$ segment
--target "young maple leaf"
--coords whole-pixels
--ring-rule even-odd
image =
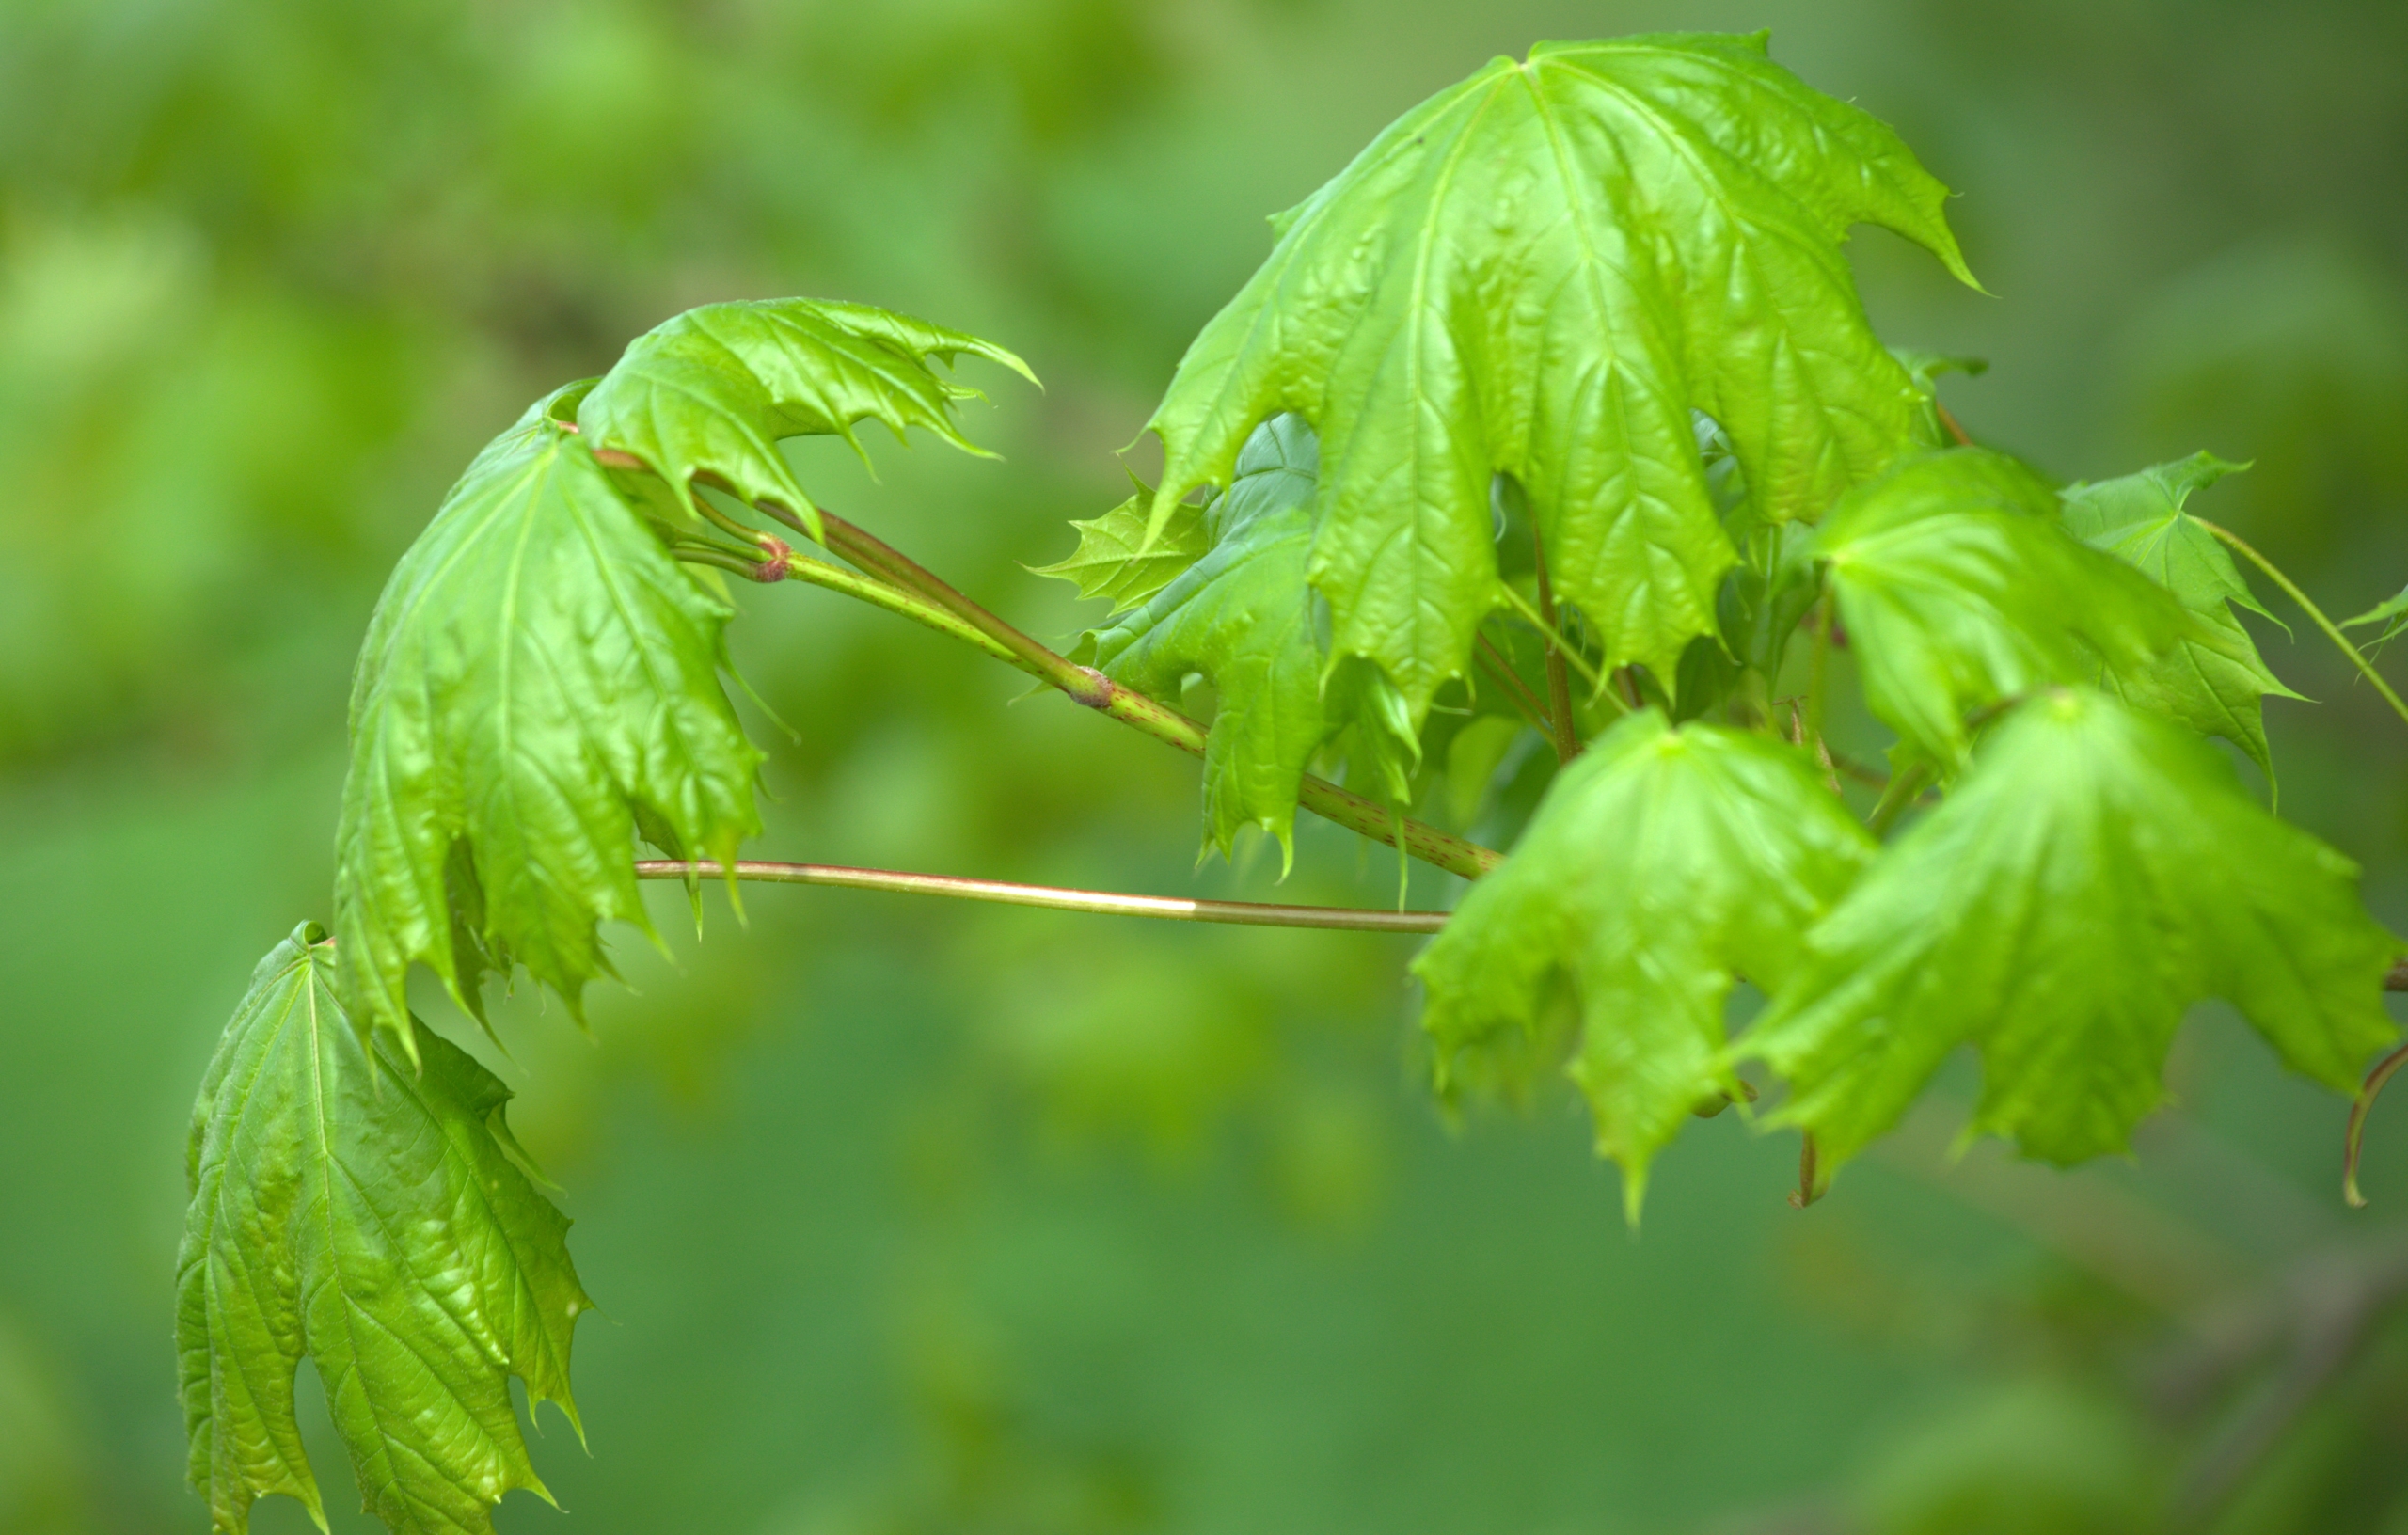
[[[2167,588],[2199,621],[2169,651],[2141,663],[2110,668],[2107,686],[2125,701],[2239,746],[2273,782],[2273,772],[2262,717],[2263,696],[2301,697],[2270,673],[2250,636],[2230,609],[2236,605],[2273,618],[2254,597],[2224,545],[2183,508],[2191,494],[2246,467],[2203,452],[2114,480],[2073,486],[2062,494],[2067,530],[2134,565]]]
[[[480,455],[396,568],[372,619],[354,679],[351,763],[338,833],[335,910],[344,1002],[361,1027],[382,1027],[411,1048],[404,981],[413,960],[429,964],[462,1005],[482,1019],[481,973],[521,964],[577,1008],[584,983],[610,971],[597,926],[614,918],[651,931],[633,869],[637,831],[675,856],[732,860],[741,840],[760,830],[752,785],[761,755],[745,736],[720,681],[729,608],[675,561],[562,417],[583,390],[575,385],[539,403]]]
[[[1739,973],[1767,988],[1787,977],[1811,926],[1830,909],[1877,850],[1799,752],[1751,733],[1698,722],[1674,729],[1651,709],[1622,720],[1557,777],[1513,856],[1476,884],[1413,969],[1430,990],[1423,1024],[1437,1045],[1441,1079],[1514,1074],[1552,1052],[1550,990],[1559,976],[1569,981],[1577,1033],[1567,1068],[1592,1107],[1599,1149],[1623,1164],[1627,1214],[1636,1223],[1652,1158],[1702,1104],[1742,1092],[1724,1055],[1723,1005]]]
[[[1325,187],[1281,219],[1271,258],[1190,346],[1152,422],[1167,456],[1151,512],[1158,528],[1196,485],[1225,483],[1255,425],[1281,409],[1301,413],[1320,434],[1324,488],[1308,576],[1331,606],[1330,666],[1365,657],[1394,681],[1417,724],[1440,684],[1464,673],[1480,620],[1499,602],[1489,505],[1492,477],[1506,473],[1522,486],[1562,597],[1578,607],[1602,641],[1605,666],[1643,661],[1669,686],[1688,640],[1714,631],[1717,582],[1735,560],[1697,452],[1691,411],[1703,411],[1729,434],[1753,503],[1769,521],[1809,518],[1926,436],[1923,391],[1871,333],[1841,247],[1852,225],[1877,223],[1923,245],[1971,283],[1941,210],[1945,194],[1885,125],[1771,64],[1760,36],[1671,35],[1537,46],[1524,61],[1503,58],[1404,115]]]
[[[1985,1084],[1971,1129],[2012,1137],[2026,1153],[2063,1163],[2123,1149],[2132,1126],[2162,1100],[2163,1058],[2189,1005],[2212,996],[2231,1001],[2292,1068],[2349,1094],[2367,1058],[2396,1037],[2383,1004],[2384,973],[2401,946],[2361,905],[2355,866],[2329,847],[2270,815],[2242,791],[2228,765],[2199,738],[2086,689],[2057,689],[2021,703],[1993,729],[1956,792],[1881,857],[1809,939],[1805,957],[1737,1051],[1768,1061],[1793,1083],[1793,1096],[1773,1119],[1813,1131],[1828,1172],[1893,1124],[1942,1060],[1961,1043],[1980,1049]]]
[[[255,1499],[277,1493],[298,1499],[324,1530],[324,1503],[295,1421],[293,1378],[303,1357],[313,1358],[368,1509],[398,1535],[491,1535],[490,1508],[514,1487],[549,1497],[528,1458],[508,1380],[519,1376],[533,1405],[550,1400],[578,1423],[568,1378],[575,1321],[592,1307],[566,1252],[567,1219],[533,1186],[502,1116],[510,1092],[468,1055],[419,1025],[411,1057],[381,1033],[364,1041],[333,991],[334,953],[320,928],[306,923],[261,961],[210,1064],[195,1109],[187,1163],[190,1200],[178,1264],[177,1342],[193,1484],[209,1502],[215,1531],[243,1535]]]

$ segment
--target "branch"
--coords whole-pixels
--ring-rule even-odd
[[[1555,728],[1545,708],[1486,634],[1482,633],[1476,636],[1476,662],[1494,679],[1529,723],[1550,739],[1554,737]]]
[[[1581,744],[1575,730],[1564,651],[1555,640],[1558,611],[1554,601],[1541,535],[1533,525],[1532,537],[1539,611],[1545,622],[1545,674],[1547,690],[1547,710],[1553,728],[1553,742],[1560,764],[1568,764],[1581,752]]]
[[[1436,933],[1450,913],[1160,897],[857,867],[739,860],[727,870],[711,861],[639,860],[634,868],[640,878],[665,879],[732,874],[733,878],[765,882],[851,888],[943,896],[1068,910],[1216,924],[1408,933]]]
[[[1011,661],[1085,705],[1196,756],[1204,755],[1208,732],[1203,724],[1090,668],[1075,663],[1030,637],[877,538],[823,508],[821,517],[830,547],[867,572],[939,606],[1009,655]],[[1503,861],[1503,854],[1393,813],[1390,808],[1307,773],[1300,782],[1299,803],[1305,808],[1383,845],[1401,846],[1405,853],[1468,879],[1476,879]]]

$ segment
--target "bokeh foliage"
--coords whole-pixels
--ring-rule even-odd
[[[966,419],[1006,466],[884,451],[877,483],[830,452],[814,490],[1051,639],[1092,614],[1022,574],[1129,491],[1111,451],[1136,435],[1181,347],[1268,248],[1262,216],[1297,200],[1413,100],[1539,38],[1770,24],[1778,58],[1887,119],[1961,198],[1949,214],[1995,299],[1958,293],[1903,243],[1868,231],[1853,249],[1884,340],[1988,356],[1946,397],[1987,437],[2085,480],[2205,450],[2256,466],[2196,497],[2341,612],[2369,608],[2408,578],[2408,14],[2374,0],[1800,4],[1351,5],[1333,0],[919,0],[885,5],[18,0],[0,24],[0,1529],[198,1528],[182,1469],[166,1327],[190,1089],[250,961],[324,899],[350,659],[383,577],[472,451],[548,387],[604,370],[626,339],[691,303],[798,293],[880,303],[1002,340],[1048,381]],[[2408,1345],[2393,1317],[2408,1131],[2373,1131],[2369,1217],[2344,1220],[2331,1187],[2339,1114],[2220,1014],[2177,1045],[2178,1105],[2143,1129],[2138,1164],[2061,1175],[1947,1149],[1953,1123],[1920,1119],[1814,1212],[1782,1207],[1786,1148],[1723,1116],[1661,1159],[1641,1242],[1562,1101],[1444,1132],[1422,1084],[1398,942],[1342,935],[1196,933],[763,891],[671,966],[622,942],[639,995],[595,996],[594,1045],[528,999],[497,1008],[522,1136],[567,1190],[580,1270],[606,1315],[579,1350],[591,1462],[555,1428],[534,1456],[578,1527],[808,1531],[1472,1527],[1715,1531],[2118,1529],[2171,1488],[2241,1532],[2400,1527]],[[798,742],[763,717],[771,853],[1174,892],[1266,892],[1276,851],[1193,876],[1194,767],[1066,706],[910,627],[790,590],[745,594],[737,660]],[[2274,672],[2324,706],[2267,705],[2287,812],[2365,864],[2377,914],[2408,923],[2407,742],[2331,659],[2245,616]],[[1288,899],[1392,900],[1394,864],[1302,827]],[[1511,792],[1456,815],[1501,837],[1529,807]],[[2264,1416],[2286,1380],[2311,1388],[2289,1418]],[[515,1499],[505,1528],[559,1517]]]

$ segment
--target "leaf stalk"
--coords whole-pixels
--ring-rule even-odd
[[[2208,519],[2193,517],[2197,525],[2250,561],[2299,606],[2360,672],[2403,721],[2408,721],[2408,704],[2404,704],[2361,652],[2305,593],[2257,549],[2228,530]]]

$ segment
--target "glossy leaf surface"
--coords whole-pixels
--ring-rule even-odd
[[[1436,1046],[1442,1078],[1507,1075],[1560,1052],[1550,991],[1568,980],[1577,1034],[1567,1068],[1592,1107],[1600,1150],[1622,1163],[1628,1213],[1636,1221],[1650,1161],[1696,1109],[1738,1087],[1724,1058],[1723,1005],[1738,973],[1770,988],[1789,973],[1808,928],[1834,905],[1877,849],[1799,752],[1754,734],[1697,722],[1673,730],[1656,710],[1626,716],[1558,776],[1512,857],[1475,885],[1413,969],[1429,989],[1424,1022]]]
[[[2062,495],[2067,530],[2134,565],[2168,589],[2199,621],[2170,650],[2146,662],[2113,669],[2108,686],[2126,701],[2240,746],[2271,779],[2273,773],[2261,713],[2264,694],[2298,698],[2266,668],[2254,641],[2230,609],[2234,604],[2270,617],[2251,593],[2225,546],[2182,509],[2191,494],[2245,467],[2203,452],[2129,476],[2071,488]]]
[[[1151,495],[1142,490],[1100,518],[1071,521],[1080,542],[1070,556],[1053,564],[1032,568],[1034,574],[1072,581],[1082,598],[1110,600],[1115,616],[1140,605],[1195,563],[1211,546],[1203,507],[1181,501],[1150,542],[1147,541]]]
[[[680,491],[703,474],[749,503],[771,502],[801,517],[816,531],[816,510],[775,445],[781,437],[835,435],[859,447],[855,423],[877,419],[900,435],[910,426],[923,427],[958,448],[977,452],[951,421],[952,404],[980,392],[940,375],[929,364],[973,354],[1034,378],[1021,359],[1000,347],[969,335],[867,306],[798,298],[708,305],[682,313],[636,340],[578,408],[578,423],[594,447],[628,453]]]
[[[1978,449],[1956,449],[1912,459],[1850,495],[1818,530],[1813,551],[1826,562],[1852,651],[1858,658],[1867,705],[1914,751],[1949,768],[1965,755],[1967,714],[2040,687],[2095,681],[2101,664],[2138,671],[2164,654],[2194,624],[2166,592],[2125,563],[2086,546],[2059,527],[2056,497],[2048,485],[2016,461]]]
[[[2364,910],[2354,865],[2330,847],[2268,814],[2241,790],[2228,766],[2198,738],[2091,690],[2054,690],[2020,704],[1997,726],[1955,792],[1885,854],[1809,940],[1805,960],[1741,1046],[1791,1079],[1793,1096],[1777,1118],[1813,1131],[1830,1168],[1892,1126],[1941,1061],[1961,1043],[1979,1048],[1985,1083],[1972,1128],[2012,1138],[2028,1154],[2065,1163],[2124,1148],[2132,1126],[2163,1099],[2163,1058],[2187,1007],[2210,996],[2230,1000],[2295,1069],[2342,1092],[2395,1033],[2383,1005],[2384,972],[2400,945]]]
[[[1332,607],[1332,662],[1364,656],[1394,680],[1417,721],[1440,684],[1464,672],[1479,621],[1498,602],[1489,506],[1494,474],[1520,483],[1548,550],[1558,595],[1579,606],[1602,640],[1607,665],[1640,660],[1669,680],[1688,640],[1713,628],[1717,581],[1735,558],[1703,476],[1690,413],[1703,410],[1730,435],[1751,495],[1768,519],[1810,518],[1918,440],[1922,401],[1909,373],[1873,339],[1841,246],[1853,224],[1878,223],[1925,245],[1970,282],[1941,211],[1944,192],[1886,127],[1858,108],[1814,92],[1766,58],[1763,37],[1671,35],[1535,47],[1526,61],[1502,59],[1404,115],[1325,187],[1286,216],[1268,261],[1191,345],[1151,424],[1166,447],[1156,522],[1198,483],[1226,483],[1254,425],[1282,409],[1302,413],[1320,433],[1326,487],[1308,575]]]
[[[191,1199],[178,1269],[177,1341],[193,1483],[209,1501],[214,1529],[242,1535],[256,1498],[280,1493],[301,1501],[323,1529],[324,1505],[294,1416],[294,1373],[312,1358],[368,1509],[399,1535],[491,1535],[490,1508],[514,1487],[547,1495],[529,1461],[508,1380],[519,1376],[532,1404],[553,1400],[576,1421],[568,1373],[575,1320],[590,1307],[564,1246],[568,1223],[520,1168],[502,1116],[509,1091],[467,1054],[419,1026],[414,1060],[382,1033],[367,1044],[344,1015],[333,987],[334,952],[315,925],[304,925],[264,959],[215,1051],[195,1108],[187,1166]]]
[[[413,960],[429,964],[463,1005],[477,1011],[480,973],[521,964],[576,1007],[584,983],[609,970],[596,928],[610,918],[649,928],[633,871],[636,832],[674,855],[727,859],[759,826],[752,783],[760,754],[746,738],[720,682],[728,609],[676,562],[557,413],[575,404],[574,388],[538,404],[481,455],[397,567],[372,620],[353,684],[351,764],[338,836],[335,906],[345,1002],[355,1018],[408,1039],[404,977]]]

